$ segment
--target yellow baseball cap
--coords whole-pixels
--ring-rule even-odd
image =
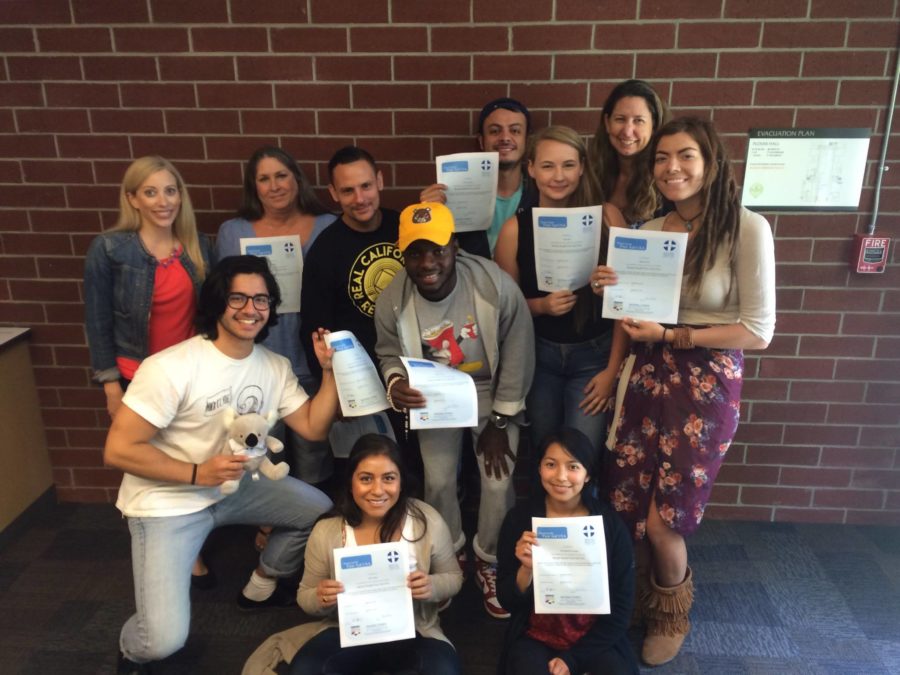
[[[401,212],[399,224],[399,247],[402,253],[414,241],[422,239],[432,242],[440,246],[445,246],[450,240],[455,230],[452,212],[447,206],[438,202],[428,202],[410,205]]]

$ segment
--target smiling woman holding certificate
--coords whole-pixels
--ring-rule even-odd
[[[322,517],[313,529],[307,544],[304,573],[298,593],[298,603],[308,615],[322,618],[319,622],[298,627],[298,632],[306,631],[307,640],[291,661],[291,675],[318,675],[322,673],[366,673],[374,671],[451,675],[458,674],[461,668],[456,652],[441,630],[438,615],[438,607],[458,592],[462,583],[462,576],[447,527],[435,510],[423,502],[409,497],[410,488],[397,444],[385,436],[366,434],[358,440],[351,451],[348,462],[349,479],[340,491],[334,511]],[[334,549],[400,541],[407,542],[410,569],[407,580],[412,599],[416,638],[342,648],[338,620],[338,598],[345,586],[335,579]]]
[[[599,448],[606,429],[605,407],[619,366],[626,352],[626,340],[613,340],[613,321],[601,318],[601,299],[593,293],[586,279],[582,288],[549,292],[540,290],[536,264],[533,208],[525,208],[503,225],[495,252],[496,263],[519,283],[533,317],[536,337],[536,370],[527,402],[532,426],[532,439],[535,445],[550,431],[564,425],[579,429]],[[539,208],[562,209],[602,204],[603,197],[592,168],[588,162],[586,144],[575,130],[561,126],[551,126],[535,134],[529,145],[527,169],[539,193]],[[621,213],[612,204],[603,204],[604,228],[625,226]],[[585,241],[585,249],[594,243]]]
[[[637,674],[638,666],[626,634],[633,603],[634,573],[632,565],[632,552],[627,529],[612,509],[592,496],[588,486],[594,478],[596,452],[591,442],[576,429],[564,429],[545,438],[540,449],[538,474],[541,488],[529,502],[514,507],[506,516],[501,531],[498,549],[498,596],[503,606],[512,613],[498,672],[502,675],[580,675],[584,673],[610,675]],[[532,518],[569,518],[581,516],[602,516],[606,553],[610,614],[552,614],[535,612],[533,551],[540,541],[532,526]]]
[[[299,298],[299,274],[295,275],[296,282],[293,288],[278,276],[280,271],[273,263],[273,254],[283,248],[283,244],[266,246],[266,240],[283,243],[287,237],[295,237],[299,242],[302,260],[318,236],[337,217],[321,204],[309,182],[292,156],[279,147],[264,146],[257,149],[249,159],[244,173],[242,205],[236,218],[225,221],[220,227],[216,240],[217,258],[246,253],[266,256],[283,292]],[[295,309],[286,311],[279,307],[279,322],[270,332],[263,344],[271,350],[289,359],[293,370],[304,389],[312,395],[318,388],[318,383],[311,373],[300,337],[300,314]],[[309,442],[288,429],[286,434],[282,425],[275,429],[275,435],[289,446],[291,474],[311,484],[322,483],[332,474],[331,450],[326,442]],[[257,543],[264,545],[266,540],[262,536]],[[242,251],[242,240],[248,250]]]
[[[692,573],[688,566],[685,538],[698,528],[714,481],[738,426],[744,349],[766,349],[773,335],[775,322],[774,240],[767,220],[741,207],[732,169],[711,122],[693,118],[679,118],[661,127],[650,146],[655,184],[663,196],[674,203],[675,211],[647,223],[643,229],[688,233],[688,240],[677,326],[626,317],[621,323],[632,341],[633,367],[621,374],[615,431],[609,474],[610,499],[630,527],[635,543],[638,589],[647,630],[641,658],[650,666],[665,663],[677,654],[689,629],[688,613],[693,599]]]

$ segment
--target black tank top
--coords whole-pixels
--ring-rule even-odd
[[[601,318],[602,299],[594,294],[588,287],[579,292],[580,296],[574,308],[562,316],[541,315],[533,317],[536,335],[550,341],[563,344],[579,343],[602,336],[612,330],[614,321]],[[516,258],[519,272],[519,283],[524,296],[528,298],[544,297],[549,293],[538,290],[534,255],[533,214],[532,208],[518,210],[517,214],[518,228],[518,245]],[[578,323],[582,323],[580,332],[576,327]],[[579,322],[583,312],[584,320]]]

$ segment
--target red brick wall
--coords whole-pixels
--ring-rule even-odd
[[[120,476],[100,465],[107,422],[101,390],[90,385],[81,300],[82,259],[91,237],[114,221],[118,180],[131,158],[153,152],[171,157],[184,173],[204,231],[212,233],[238,204],[242,162],[259,143],[280,143],[297,156],[318,186],[325,182],[324,163],[336,147],[354,141],[372,150],[385,167],[388,206],[403,207],[431,177],[434,154],[471,149],[474,112],[489,98],[507,94],[525,100],[539,124],[571,124],[586,134],[594,131],[601,102],[614,83],[629,76],[650,79],[678,112],[711,116],[740,162],[749,126],[866,126],[874,133],[860,214],[770,214],[776,234],[779,290],[778,334],[767,352],[750,356],[742,426],[714,492],[711,516],[762,519],[900,523],[900,276],[893,264],[884,275],[858,276],[847,271],[851,235],[866,228],[873,199],[875,163],[880,152],[898,34],[896,0],[696,0],[683,4],[662,0],[547,0],[430,2],[410,0],[312,0],[271,3],[219,0],[3,0],[0,11],[0,322],[31,326],[33,356],[59,495],[66,500],[112,499]],[[900,238],[900,131],[891,144],[878,230]]]

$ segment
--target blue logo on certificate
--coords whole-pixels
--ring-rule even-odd
[[[548,526],[546,527],[538,527],[537,532],[537,539],[568,539],[568,531],[566,527],[560,527]]]
[[[260,244],[256,245],[251,245],[247,246],[246,253],[247,255],[264,256],[271,256],[273,251],[271,245],[267,244]]]
[[[663,251],[664,251],[663,256],[667,258],[674,257],[676,251],[678,247],[676,242],[673,240],[665,240],[662,245]]]
[[[490,172],[492,168],[493,164],[491,160],[486,159],[481,161],[481,167],[482,171],[486,172]]]
[[[348,338],[342,338],[344,339],[334,340],[331,343],[331,347],[336,351],[341,351],[353,348],[353,343],[352,339]]]
[[[467,160],[456,160],[444,162],[441,166],[442,171],[449,173],[450,172],[467,172],[469,168]]]
[[[589,525],[584,526],[583,531],[584,536],[589,539],[595,537],[595,530],[594,526],[589,524]]]
[[[408,366],[416,368],[435,368],[435,363],[425,360],[416,360],[410,359],[408,362]]]
[[[284,243],[283,248],[284,252],[290,255],[295,252],[295,245],[293,241],[288,241]]]
[[[389,563],[397,563],[400,557],[398,552],[394,550],[390,550],[392,551],[387,552],[387,559]]]
[[[371,567],[373,563],[372,557],[369,553],[364,555],[352,556],[341,559],[341,569],[356,569],[366,567]]]
[[[642,238],[624,237],[618,237],[615,241],[615,248],[624,250],[645,251],[647,250],[647,240]]]
[[[582,216],[582,226],[586,228],[593,226],[594,222],[594,217],[590,214],[586,214]]]
[[[567,228],[567,218],[563,216],[540,216],[538,219],[538,227],[547,228]]]

